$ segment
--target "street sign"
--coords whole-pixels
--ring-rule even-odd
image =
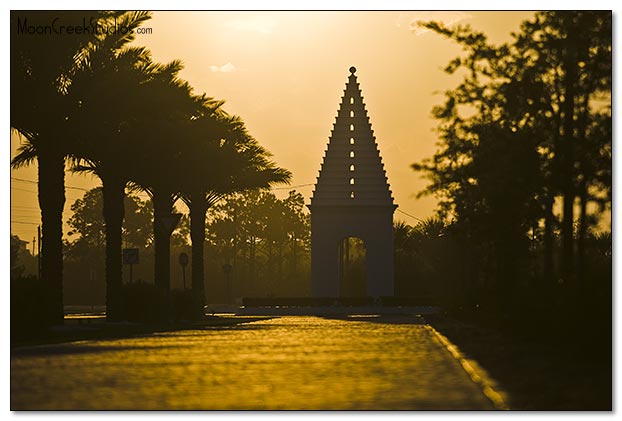
[[[158,224],[166,231],[169,236],[173,232],[180,220],[182,215],[181,213],[172,213],[168,215],[159,216],[157,219]]]
[[[127,264],[131,265],[140,263],[139,262],[139,249],[137,248],[127,248],[122,250],[122,254],[123,264]]]

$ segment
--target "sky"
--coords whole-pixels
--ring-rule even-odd
[[[432,197],[415,197],[428,183],[409,166],[433,155],[436,149],[437,136],[434,130],[438,123],[430,116],[433,106],[443,103],[443,92],[456,86],[460,78],[443,73],[443,67],[462,52],[454,43],[415,25],[419,20],[437,20],[449,24],[467,24],[485,33],[494,44],[509,41],[511,32],[518,31],[520,22],[533,16],[533,12],[498,12],[316,11],[277,12],[271,11],[242,12],[159,11],[143,26],[151,29],[151,34],[137,34],[134,44],[150,48],[155,61],[164,62],[179,58],[185,67],[180,75],[194,87],[195,92],[226,101],[225,110],[242,118],[253,136],[272,153],[276,163],[294,173],[291,187],[282,186],[274,192],[283,197],[293,188],[302,193],[308,204],[351,67],[355,67],[370,120],[398,209],[394,218],[413,224],[433,215],[436,202]],[[40,222],[36,191],[37,169],[33,166],[11,172],[11,232],[31,242]],[[101,184],[95,177],[67,173],[67,198],[63,220],[67,221],[71,215],[70,206],[88,189]],[[11,138],[11,157],[19,145],[20,138],[13,134]]]

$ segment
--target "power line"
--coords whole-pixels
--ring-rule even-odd
[[[398,208],[397,211],[403,214],[412,218],[421,222],[425,222],[425,221],[421,219],[407,213],[403,211]]]
[[[37,182],[33,180],[29,180],[15,177],[11,177],[12,181],[13,180],[19,181],[26,182],[34,184],[37,184]]]
[[[39,223],[26,222],[20,221],[14,221],[12,220],[9,222],[19,224],[37,225],[42,225]]]
[[[37,192],[35,191],[28,190],[22,189],[15,187],[11,186],[11,189],[20,191],[32,193],[37,194]]]
[[[312,186],[315,184],[313,183],[307,183],[309,184],[304,184],[292,186],[280,187],[274,187],[270,189],[272,190],[277,190],[292,189],[301,187]]]
[[[13,190],[31,193],[34,194],[39,194],[37,193],[39,192],[30,190],[22,189],[17,187],[11,186],[11,190]],[[79,195],[78,197],[81,197],[80,194],[76,192],[65,192],[66,197],[67,196],[72,195],[71,199],[76,198],[76,196],[73,196],[74,195]]]
[[[29,183],[32,184],[38,184],[38,182],[33,180],[29,180],[15,177],[11,177],[11,181],[12,180]],[[88,191],[88,189],[82,188],[81,187],[69,186],[65,185],[64,187],[68,189],[72,189],[84,191]]]
[[[270,190],[281,190],[298,188],[303,187],[312,186],[316,183],[306,183],[308,184],[303,184],[291,186],[279,187],[274,187]],[[16,177],[11,177],[11,181],[12,180],[34,184],[38,184],[38,182],[33,180],[29,180]],[[84,191],[88,191],[88,189],[72,186],[65,185],[65,188],[70,189],[74,189]],[[141,191],[138,195],[143,194],[147,194]],[[16,189],[22,191],[26,191],[28,190],[23,190],[13,187]],[[35,193],[37,192],[32,192]]]
[[[39,210],[39,207],[34,206],[18,205],[11,204],[11,208],[19,208],[23,210]]]

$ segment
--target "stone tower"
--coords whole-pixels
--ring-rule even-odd
[[[363,240],[366,250],[366,294],[371,297],[392,296],[394,291],[393,213],[396,209],[384,168],[357,80],[355,67],[351,67],[348,80],[311,199],[311,238],[312,292],[315,297],[339,297],[340,285],[338,247],[342,240],[349,237],[357,237]]]

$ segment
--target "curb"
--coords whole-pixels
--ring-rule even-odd
[[[504,398],[507,394],[501,391],[495,381],[488,376],[487,372],[474,361],[466,358],[460,351],[457,346],[453,344],[443,335],[431,326],[429,324],[425,324],[426,329],[430,332],[433,337],[438,340],[454,359],[458,362],[468,375],[472,381],[480,387],[482,392],[492,403],[495,410],[510,410]]]

